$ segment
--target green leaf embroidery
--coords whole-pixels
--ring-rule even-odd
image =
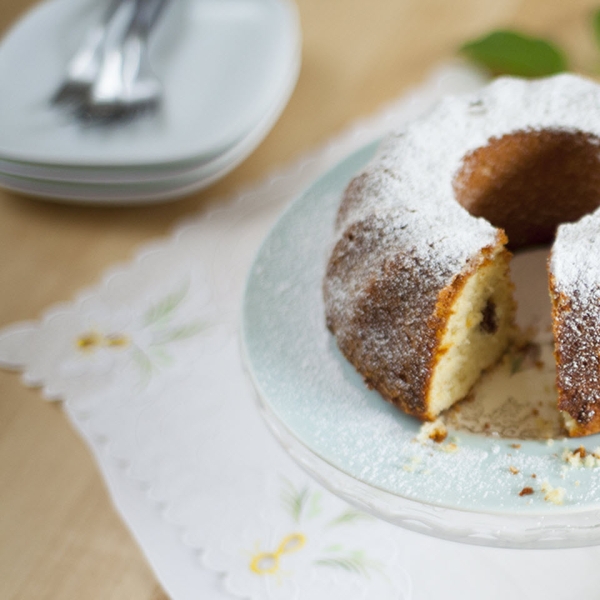
[[[383,567],[379,562],[368,559],[362,551],[354,551],[344,556],[337,556],[318,559],[314,561],[315,565],[331,568],[339,569],[369,578],[372,571],[381,572]]]
[[[173,363],[173,358],[164,348],[159,346],[158,348],[154,347],[150,348],[149,353],[152,361],[159,366],[167,366]]]
[[[186,282],[181,289],[168,295],[157,304],[149,308],[145,314],[144,321],[147,326],[164,323],[171,318],[175,310],[186,296],[189,289],[189,283]]]
[[[547,76],[567,70],[567,60],[562,50],[552,43],[544,39],[531,37],[514,31],[506,30],[497,30],[479,39],[464,44],[460,49],[469,59],[490,71],[492,75],[511,75],[525,77],[538,77]]]
[[[153,364],[149,356],[138,347],[133,345],[132,350],[132,355],[133,359],[140,369],[141,373],[145,380],[149,379],[154,369]]]
[[[205,328],[204,324],[200,322],[196,322],[160,332],[160,333],[153,342],[154,345],[166,344],[175,341],[179,341],[194,336]]]
[[[348,509],[336,518],[329,522],[328,526],[332,527],[344,524],[354,523],[354,522],[362,520],[370,520],[373,518],[364,512],[352,509]]]
[[[285,508],[296,522],[299,522],[304,507],[309,499],[309,491],[306,487],[298,491],[291,482],[287,480],[285,480],[286,487],[282,490],[281,497],[282,502]]]
[[[307,515],[310,518],[318,516],[322,511],[321,502],[322,494],[318,492],[315,492],[311,495]]]

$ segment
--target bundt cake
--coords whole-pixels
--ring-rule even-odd
[[[529,246],[554,243],[548,265],[557,366],[558,405],[570,435],[584,435],[600,431],[600,239],[600,101],[600,86],[578,76],[567,74],[531,81],[502,77],[473,95],[444,99],[430,114],[384,139],[371,163],[348,184],[337,215],[335,239],[323,284],[326,322],[341,351],[373,389],[406,412],[424,420],[434,420],[439,413],[466,396],[483,371],[500,359],[515,336],[513,289],[509,274],[510,253]]]

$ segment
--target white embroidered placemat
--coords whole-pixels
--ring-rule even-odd
[[[283,172],[221,204],[212,214],[183,222],[167,240],[145,246],[131,263],[111,270],[96,287],[83,292],[70,303],[50,308],[39,321],[15,324],[0,331],[0,365],[22,371],[25,384],[40,387],[48,400],[63,400],[65,411],[94,453],[117,506],[169,594],[177,600],[197,598],[310,599],[330,598],[426,599],[454,590],[451,596],[473,598],[592,596],[600,580],[597,570],[600,548],[553,551],[519,551],[476,547],[443,541],[406,531],[356,511],[311,480],[276,443],[261,420],[240,359],[238,333],[240,306],[247,269],[260,243],[282,209],[314,179],[352,151],[428,109],[442,94],[469,91],[482,84],[480,75],[459,65],[436,71],[426,83]],[[577,577],[563,577],[565,563],[576,566]]]

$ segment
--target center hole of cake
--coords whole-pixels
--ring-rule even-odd
[[[488,144],[466,155],[453,183],[457,201],[473,215],[485,218],[495,226],[505,230],[512,248],[546,244],[552,242],[559,223],[576,221],[584,215],[593,212],[600,204],[600,139],[582,132],[546,129],[538,131],[519,131],[489,140]]]

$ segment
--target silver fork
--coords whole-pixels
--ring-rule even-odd
[[[94,25],[87,33],[83,41],[67,64],[65,78],[50,100],[55,104],[70,104],[80,102],[87,96],[99,72],[102,61],[103,52],[113,21],[121,18],[121,14],[132,10],[133,0],[110,0],[99,22]]]
[[[120,43],[106,49],[98,75],[83,106],[80,117],[97,121],[117,121],[157,107],[162,95],[162,86],[151,66],[148,56],[148,38],[168,0],[135,0],[136,4],[134,14],[125,35]]]

